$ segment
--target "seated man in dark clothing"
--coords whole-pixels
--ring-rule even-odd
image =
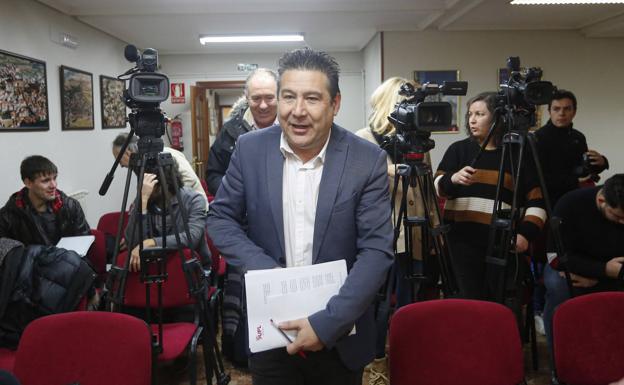
[[[21,177],[25,187],[11,196],[5,206],[0,209],[0,237],[10,238],[19,241],[28,246],[33,244],[44,245],[56,245],[62,237],[86,235],[90,234],[90,229],[79,202],[57,189],[57,167],[49,160],[42,156],[35,155],[27,157],[23,160],[20,167]]]
[[[624,289],[624,270],[621,266],[624,262],[624,174],[617,174],[607,180],[603,186],[574,190],[564,195],[555,207],[554,216],[561,219],[561,233],[564,249],[568,257],[567,266],[570,272],[575,296],[595,292],[620,290]],[[547,265],[544,271],[544,279],[547,290],[544,320],[548,341],[552,343],[552,315],[558,305],[568,299],[570,295],[564,274]]]

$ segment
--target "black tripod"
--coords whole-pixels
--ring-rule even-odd
[[[502,139],[502,147],[488,243],[486,258],[486,285],[487,296],[494,301],[513,305],[518,296],[515,290],[520,279],[521,261],[511,251],[511,247],[516,244],[517,230],[523,212],[519,206],[519,195],[525,193],[521,181],[526,168],[526,154],[530,155],[538,180],[538,185],[541,190],[544,202],[544,206],[554,241],[555,249],[564,266],[567,258],[563,252],[562,243],[559,231],[559,220],[552,217],[552,210],[540,163],[534,134],[527,129],[534,124],[534,109],[519,111],[509,106],[505,106],[504,110],[497,108],[496,115],[503,115],[503,120],[508,128]],[[511,186],[507,186],[512,192],[511,206],[506,207],[502,197],[505,186],[505,175],[507,169],[511,177]],[[477,157],[473,161],[470,166],[474,166],[490,140],[494,131],[497,119],[495,119]],[[572,295],[572,286],[569,273],[566,268],[565,272],[570,292]],[[513,278],[512,284],[508,284],[507,278]]]
[[[407,153],[403,155],[405,163],[398,165],[394,182],[392,202],[394,208],[397,188],[400,183],[402,190],[398,212],[396,216],[396,224],[394,228],[394,249],[397,250],[397,244],[401,229],[403,229],[405,254],[396,254],[404,274],[402,278],[410,282],[411,292],[414,293],[414,285],[417,281],[433,283],[435,286],[438,282],[438,272],[442,291],[446,297],[453,296],[458,290],[451,260],[451,253],[447,236],[450,227],[444,224],[438,207],[431,167],[423,161],[424,153]],[[421,232],[421,247],[423,259],[423,274],[415,274],[413,270],[412,258],[414,245],[413,228],[419,228]],[[419,196],[424,212],[424,216],[409,216],[407,212],[408,200],[408,191],[413,191],[418,188]],[[434,254],[437,263],[433,264],[427,260]],[[433,272],[433,265],[437,265],[437,273]]]
[[[170,154],[161,152],[164,147],[162,139],[150,132],[138,140],[138,152],[131,155],[124,190],[121,213],[126,211],[132,173],[136,173],[138,177],[136,198],[131,215],[137,218],[137,231],[131,231],[126,243],[130,247],[135,244],[139,246],[140,264],[140,281],[145,284],[146,296],[145,317],[148,324],[152,321],[151,287],[155,284],[157,289],[156,307],[158,330],[154,337],[153,351],[155,359],[163,350],[163,323],[162,284],[167,280],[166,261],[173,251],[177,253],[186,279],[190,296],[195,299],[200,328],[197,335],[201,335],[207,379],[210,382],[214,373],[218,385],[227,385],[231,377],[225,373],[219,349],[216,340],[216,333],[207,304],[208,286],[206,275],[200,262],[194,255],[191,259],[186,258],[180,238],[180,232],[174,213],[181,216],[186,238],[191,239],[188,223],[188,214],[183,204],[177,205],[178,210],[174,211],[168,181],[172,183],[173,190],[179,194],[181,190],[176,177],[175,163]],[[146,170],[156,174],[160,185],[160,218],[162,225],[162,247],[144,248],[143,243],[144,218],[142,212],[142,189]],[[107,284],[109,292],[107,307],[114,311],[122,311],[124,302],[126,283],[130,262],[129,252],[122,267],[117,264],[124,217],[120,216],[116,237],[112,268],[109,273]],[[130,132],[100,190],[101,195],[105,194],[116,168],[133,136],[135,127],[145,127],[145,121],[151,122],[164,123],[164,118],[158,110],[131,112],[129,119],[132,128]],[[171,214],[176,245],[168,247],[166,241],[167,213]],[[195,368],[191,368],[191,382],[195,381]]]

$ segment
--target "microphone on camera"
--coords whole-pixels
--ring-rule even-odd
[[[131,44],[130,44],[125,47],[124,51],[124,55],[127,60],[131,62],[136,62],[140,57],[139,52],[136,46]]]

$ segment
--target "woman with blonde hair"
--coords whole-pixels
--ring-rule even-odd
[[[372,111],[368,120],[369,125],[355,133],[359,136],[373,143],[381,144],[386,137],[395,135],[396,129],[387,118],[395,109],[396,104],[406,100],[406,96],[399,94],[401,86],[406,83],[410,83],[416,87],[415,83],[401,77],[391,77],[382,83],[373,93],[370,100]],[[400,306],[414,302],[418,289],[418,283],[414,281],[414,291],[410,290],[412,284],[404,278],[404,273],[399,265],[397,265],[397,305]],[[388,172],[391,191],[395,197],[395,203],[394,212],[396,216],[399,212],[402,193],[401,185],[393,192],[396,164],[401,163],[400,154],[396,154],[399,159],[393,159],[394,155],[390,149],[388,156]],[[411,188],[407,194],[407,216],[424,216],[424,206],[418,188]],[[412,232],[412,248],[413,272],[419,272],[422,268],[421,232],[419,228],[414,228]],[[404,229],[401,228],[395,251],[399,256],[405,256],[405,238]],[[425,163],[430,164],[430,158],[428,152],[425,156]],[[396,217],[392,220],[396,225]]]

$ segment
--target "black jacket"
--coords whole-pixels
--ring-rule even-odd
[[[32,320],[46,315],[70,311],[74,310],[80,301],[92,288],[96,275],[90,265],[75,252],[51,246],[45,246],[39,245],[27,246],[20,245],[9,250],[4,257],[0,266],[0,346],[15,347],[23,330]],[[7,240],[0,238],[0,242]]]
[[[543,173],[551,204],[554,208],[555,203],[566,193],[579,187],[579,175],[577,170],[582,164],[582,155],[589,150],[587,144],[584,134],[570,126],[565,128],[555,127],[549,119],[548,123],[535,132],[538,148],[539,157]],[[598,173],[604,170],[597,170]]]
[[[60,226],[57,239],[49,239],[45,234],[37,225],[34,218],[32,208],[28,198],[28,189],[25,188],[13,194],[2,209],[0,209],[0,238],[10,238],[21,242],[26,245],[54,245],[59,241],[61,237],[72,236],[86,235],[90,234],[90,227],[86,220],[79,202],[58,190],[56,199],[52,204],[52,210],[56,214],[57,226]]]
[[[245,109],[243,109],[223,125],[215,141],[210,148],[205,178],[210,194],[215,195],[221,183],[221,180],[225,173],[229,165],[230,159],[235,147],[235,144],[239,136],[251,130],[251,128],[244,118]]]

